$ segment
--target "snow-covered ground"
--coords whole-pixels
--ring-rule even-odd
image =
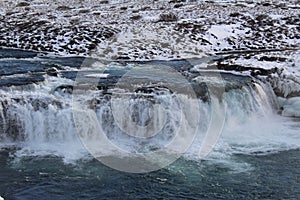
[[[225,1],[213,1],[161,0],[136,0],[132,1],[118,0],[103,1],[85,0],[54,1],[44,0],[34,0],[30,1],[18,0],[14,1],[9,0],[0,2],[0,42],[1,46],[29,49],[56,53],[62,55],[88,55],[92,53],[108,59],[133,59],[137,60],[152,59],[166,59],[196,57],[223,51],[258,49],[274,49],[295,48],[299,46],[300,41],[299,20],[300,10],[296,2],[271,1],[273,3],[261,3],[261,1],[241,1],[237,3],[229,3]]]

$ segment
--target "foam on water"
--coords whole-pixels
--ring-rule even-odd
[[[240,90],[234,90],[230,91],[225,94],[226,120],[222,133],[213,151],[209,155],[207,159],[226,163],[230,160],[230,156],[236,154],[257,154],[262,155],[292,149],[296,149],[300,147],[299,123],[288,118],[282,117],[276,113],[278,106],[276,99],[269,86],[262,83],[258,84],[254,84],[254,87],[244,87]],[[201,145],[201,140],[195,140],[194,144],[186,155],[190,158],[195,159],[197,148],[197,146]]]
[[[292,97],[294,98],[290,98],[285,101],[283,108],[282,114],[283,116],[292,117],[300,117],[300,97]]]
[[[247,105],[247,101],[253,103],[255,108],[252,112],[250,112],[246,115],[239,115],[242,113],[232,113],[231,115],[236,117],[231,117],[226,124],[220,143],[217,149],[221,150],[223,145],[227,145],[229,147],[228,152],[242,154],[266,154],[300,147],[300,136],[294,126],[290,126],[290,120],[277,115],[276,111],[277,109],[277,105],[273,95],[268,94],[266,91],[271,92],[270,88],[265,85],[255,85],[256,92],[249,98],[253,98],[245,101],[238,99],[234,100],[230,94],[228,98],[233,102],[236,108],[243,110],[243,106]],[[244,109],[245,111],[250,109]]]

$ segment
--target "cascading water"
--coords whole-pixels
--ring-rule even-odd
[[[78,135],[78,131],[74,122],[72,111],[72,99],[70,95],[59,91],[53,92],[54,83],[66,81],[62,78],[51,78],[43,85],[33,90],[19,90],[13,97],[6,91],[2,90],[0,119],[2,146],[12,141],[19,148],[18,155],[56,155],[62,157],[67,161],[80,159],[87,156],[87,152],[81,143]],[[226,112],[224,129],[211,155],[213,158],[221,152],[225,154],[238,153],[266,153],[270,151],[276,151],[286,148],[298,148],[300,144],[300,139],[295,131],[290,131],[286,134],[276,130],[282,130],[286,125],[277,123],[276,119],[280,117],[277,113],[277,100],[270,86],[258,81],[251,83],[245,84],[238,88],[229,90],[223,94],[221,101],[215,101],[224,105]],[[84,112],[94,112],[99,123],[110,140],[115,144],[129,152],[145,152],[160,148],[169,142],[174,136],[176,128],[180,125],[181,113],[180,104],[171,92],[145,94],[141,93],[131,94],[136,96],[129,101],[129,110],[122,110],[122,98],[115,99],[114,110],[121,111],[117,113],[122,121],[116,121],[112,110],[111,95],[103,93],[100,89],[85,97],[87,107]],[[200,111],[199,128],[194,142],[184,156],[194,159],[199,159],[199,153],[205,134],[209,128],[211,117],[211,101],[205,101],[197,99]],[[143,127],[146,126],[158,133],[148,138],[131,137],[135,134],[136,127]],[[86,136],[91,143],[98,138],[93,136],[94,132],[85,132]],[[160,113],[155,110],[154,105],[160,105],[164,107],[164,113]],[[85,126],[89,129],[93,124],[94,120],[87,120]],[[135,122],[135,126],[127,123],[129,118]],[[130,134],[124,132],[120,127],[126,127]],[[108,150],[102,155],[114,155]],[[149,125],[149,118],[154,118],[151,123]]]
[[[276,96],[274,94],[272,89],[269,84],[258,82],[251,87],[244,87],[240,90],[235,90],[227,92],[225,95],[227,110],[226,121],[224,130],[218,144],[215,149],[216,152],[221,152],[224,154],[261,154],[273,153],[284,150],[290,149],[299,148],[300,137],[297,130],[290,127],[289,119],[284,118],[277,113],[279,108]],[[226,149],[225,153],[224,153],[224,149]]]

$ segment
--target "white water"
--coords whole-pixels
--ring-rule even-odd
[[[284,101],[283,105],[283,109],[282,114],[283,116],[292,117],[300,117],[300,97],[292,97],[294,98],[290,98]]]
[[[67,162],[72,162],[81,159],[90,158],[90,155],[79,139],[73,118],[71,105],[72,99],[67,94],[51,93],[51,88],[59,82],[68,81],[56,78],[30,90],[15,89],[14,95],[4,89],[1,93],[0,116],[2,147],[13,144],[18,147],[17,156],[38,156],[53,155],[62,157]],[[256,83],[251,86],[244,86],[240,89],[232,90],[224,94],[222,102],[216,101],[226,109],[225,123],[222,133],[216,142],[216,146],[206,159],[223,160],[234,154],[266,154],[286,150],[300,148],[299,122],[277,115],[277,100],[270,87],[262,83]],[[97,119],[111,142],[128,152],[146,152],[160,148],[169,143],[174,136],[174,130],[179,126],[182,115],[180,106],[172,94],[156,95],[154,100],[164,106],[165,114],[153,112],[151,102],[144,99],[136,99],[131,101],[129,114],[120,112],[120,117],[124,120],[122,126],[132,131],[132,134],[125,134],[114,121],[109,98],[99,98],[95,108]],[[199,160],[199,153],[206,133],[209,128],[211,117],[211,104],[198,100],[200,112],[199,130],[193,143],[184,155],[188,159]],[[131,127],[126,121],[127,117],[135,118],[136,123],[144,127],[152,116],[156,119],[151,126],[151,130],[155,130],[159,133],[149,138],[133,138],[136,126]],[[91,132],[81,132],[79,134],[85,134],[85,138],[92,143],[98,138]],[[85,121],[86,131],[96,124],[92,118]],[[105,152],[98,152],[102,155],[113,155],[117,153],[108,148]],[[99,95],[99,91],[84,98],[91,100]],[[88,109],[81,111],[86,113],[95,111]]]
[[[241,90],[234,90],[230,91],[225,94],[226,120],[222,133],[214,149],[206,159],[213,160],[218,162],[227,163],[231,159],[231,155],[238,154],[256,154],[260,155],[274,153],[285,150],[296,149],[300,147],[300,137],[299,130],[300,126],[299,121],[293,121],[289,118],[283,117],[277,114],[278,107],[275,95],[272,92],[271,88],[267,85],[261,84],[254,84],[254,89],[245,87]],[[196,140],[187,155],[189,158],[194,160],[199,145],[201,145],[201,140]]]

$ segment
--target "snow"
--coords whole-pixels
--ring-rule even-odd
[[[211,26],[210,30],[208,31],[211,33],[216,36],[217,36],[218,40],[224,40],[224,39],[229,37],[236,34],[232,34],[234,33],[234,29],[235,29],[240,26],[236,24],[232,24],[234,25],[215,25]]]
[[[191,1],[181,2],[182,6],[176,8],[174,3],[167,1],[140,1],[136,0],[130,1],[115,0],[100,4],[99,2],[91,0],[73,0],[64,2],[45,0],[32,0],[29,7],[15,7],[23,0],[17,0],[12,3],[8,1],[0,1],[0,20],[0,30],[0,46],[15,47],[50,52],[60,55],[86,55],[95,54],[109,60],[117,58],[127,58],[131,60],[172,59],[195,57],[201,57],[206,54],[213,54],[220,51],[227,50],[269,47],[287,47],[300,43],[299,37],[293,37],[299,35],[297,24],[287,23],[287,20],[299,16],[300,11],[296,9],[288,9],[289,5],[295,6],[295,1],[289,1],[282,4],[282,1],[272,1],[274,5],[286,8],[280,9],[273,6],[261,6],[259,1],[215,1],[215,3],[207,3],[203,1]],[[267,24],[258,25],[256,17],[266,13],[268,10],[268,20],[273,20],[274,27],[278,22],[282,22],[281,26],[285,31],[272,30]],[[178,21],[169,22],[159,21],[159,15],[172,12],[178,17]],[[30,23],[41,22],[45,22],[32,29]],[[235,17],[230,15],[237,12],[240,14]],[[24,22],[28,22],[29,26],[24,28]],[[274,32],[274,36],[264,36]],[[255,23],[253,25],[249,24],[252,19]],[[254,7],[249,10],[249,6]],[[281,37],[284,39],[276,39]]]
[[[87,74],[89,75],[85,75],[85,77],[92,78],[108,78],[109,76],[109,74]]]

